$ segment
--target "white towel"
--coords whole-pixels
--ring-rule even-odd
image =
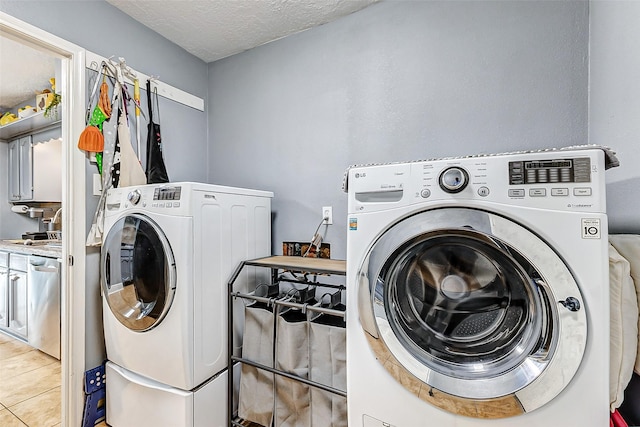
[[[609,249],[610,316],[610,408],[612,412],[622,404],[624,397],[624,391],[632,377],[638,344],[638,306],[634,284],[631,278],[629,262],[619,254],[615,248],[610,244]]]
[[[640,235],[622,234],[610,235],[609,240],[621,256],[625,258],[630,263],[630,274],[635,285],[636,296],[638,305],[640,308]],[[639,342],[636,353],[635,366],[634,370],[640,376],[640,336],[638,339]],[[640,317],[638,320],[638,329],[640,333]]]

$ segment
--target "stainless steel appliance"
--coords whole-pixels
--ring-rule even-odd
[[[58,259],[30,255],[28,263],[28,293],[29,297],[28,318],[29,331],[28,336],[28,341],[30,345],[56,358],[60,359],[60,340],[61,322],[60,309],[61,265]]]

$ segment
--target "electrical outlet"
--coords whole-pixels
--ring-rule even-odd
[[[333,223],[332,208],[331,206],[324,206],[326,207],[322,207],[322,217],[327,219],[323,221],[323,224],[328,225],[332,225]]]
[[[100,174],[94,172],[93,177],[93,195],[96,196],[100,196],[102,192],[102,178]]]

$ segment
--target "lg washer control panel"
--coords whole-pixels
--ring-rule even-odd
[[[567,151],[560,152],[513,153],[501,155],[474,156],[459,158],[448,158],[356,167],[349,169],[349,208],[353,212],[363,212],[387,209],[409,204],[428,202],[433,203],[457,203],[467,200],[480,203],[497,203],[527,208],[601,212],[606,208],[604,197],[604,185],[599,178],[605,170],[604,158],[599,153],[585,150]]]
[[[509,181],[510,185],[540,184],[555,183],[586,183],[590,182],[590,157],[557,160],[523,161],[515,161],[509,162]]]
[[[573,196],[592,196],[592,188],[588,185],[591,181],[591,160],[588,156],[569,159],[513,161],[509,162],[509,187],[508,194],[510,198],[520,198],[526,195],[530,197],[544,197],[548,196],[557,197],[570,196],[570,189],[564,184],[586,184],[585,186],[573,187]],[[548,184],[553,186],[549,189],[544,187]]]

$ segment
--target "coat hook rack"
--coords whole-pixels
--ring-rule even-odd
[[[121,57],[116,60],[114,55],[107,58],[101,56],[90,51],[86,51],[85,56],[85,67],[94,71],[97,71],[103,61],[112,67],[120,66],[126,81],[127,79],[132,85],[136,79],[141,81],[150,79],[157,90],[158,95],[165,98],[200,111],[204,111],[204,100],[201,98],[179,89],[159,80],[159,76],[150,76],[135,70],[126,65],[125,59]]]

